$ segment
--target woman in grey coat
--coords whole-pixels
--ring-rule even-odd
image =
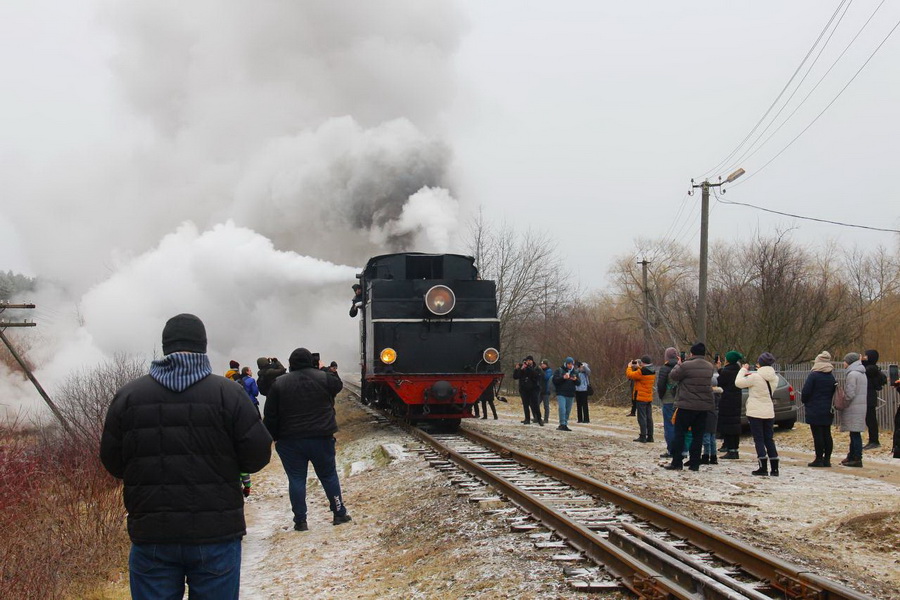
[[[841,412],[841,431],[849,431],[850,439],[849,452],[847,458],[842,461],[842,465],[850,467],[863,467],[862,460],[863,449],[861,432],[866,431],[867,391],[867,380],[864,367],[861,362],[859,353],[851,352],[844,356],[844,361],[847,366],[847,372],[844,384],[844,393],[849,402],[849,406]]]

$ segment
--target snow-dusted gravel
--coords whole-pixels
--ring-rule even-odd
[[[242,598],[571,598],[583,596],[565,585],[561,564],[548,560],[552,552],[536,549],[526,535],[511,533],[502,516],[484,514],[485,509],[458,495],[446,478],[413,452],[397,460],[385,455],[383,444],[416,447],[420,444],[390,426],[381,425],[353,401],[342,395],[339,404],[338,456],[345,498],[353,523],[333,527],[322,490],[313,476],[308,487],[310,532],[293,532],[285,477],[277,458],[254,479],[254,492],[247,506],[248,534],[244,541]],[[500,420],[467,420],[465,426],[487,432],[527,452],[552,460],[695,518],[789,560],[846,583],[877,598],[900,598],[900,460],[891,460],[886,449],[866,454],[864,469],[812,469],[805,466],[811,458],[811,438],[806,426],[798,424],[792,432],[775,432],[783,459],[780,478],[755,478],[748,473],[755,468],[750,438],[742,439],[742,459],[703,467],[700,472],[668,472],[659,467],[663,443],[643,444],[632,442],[638,426],[625,409],[592,405],[591,425],[571,424],[573,432],[521,424],[522,412],[516,397],[498,405]],[[836,434],[835,465],[846,453],[847,434]],[[656,440],[662,440],[661,422],[656,412]]]

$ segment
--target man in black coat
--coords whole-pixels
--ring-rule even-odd
[[[276,379],[270,389],[264,409],[264,423],[273,438],[289,481],[289,495],[294,516],[294,530],[307,531],[306,483],[309,463],[311,462],[327,496],[335,526],[351,520],[343,501],[337,470],[334,434],[337,430],[335,406],[335,397],[344,386],[336,373],[320,370],[314,362],[313,354],[305,348],[298,348],[289,356],[289,373]]]
[[[876,412],[879,393],[887,383],[887,378],[878,365],[879,353],[876,349],[865,350],[862,363],[864,367],[867,380],[867,409],[865,421],[868,431],[868,443],[862,448],[865,450],[880,448],[879,435],[879,426]]]
[[[257,385],[260,393],[267,396],[273,382],[280,376],[286,374],[286,369],[278,359],[274,357],[259,357],[257,360],[258,369],[257,374]]]
[[[195,315],[181,314],[168,320],[162,334],[163,359],[151,362],[150,373],[127,384],[115,393],[106,417],[100,448],[101,463],[114,476],[124,480],[124,500],[132,547],[129,561],[131,594],[136,599],[182,597],[186,581],[193,599],[239,598],[241,539],[246,533],[240,474],[259,471],[270,461],[272,440],[243,390],[231,380],[210,373],[205,326]]]
[[[544,373],[536,366],[533,357],[529,354],[522,363],[516,365],[513,374],[513,378],[519,381],[519,390],[522,401],[525,419],[521,423],[530,425],[532,418],[540,426],[544,425],[540,410],[540,383]]]

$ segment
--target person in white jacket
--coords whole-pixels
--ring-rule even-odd
[[[768,352],[764,352],[758,358],[756,371],[751,371],[747,364],[743,365],[736,378],[735,386],[748,389],[748,397],[746,405],[746,414],[754,440],[759,464],[759,468],[751,473],[757,476],[766,476],[770,474],[768,468],[771,461],[771,476],[779,476],[779,460],[774,438],[774,402],[773,395],[778,383],[778,377],[774,369],[775,356]]]

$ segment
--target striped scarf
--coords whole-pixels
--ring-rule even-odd
[[[162,359],[152,361],[150,369],[151,377],[168,389],[177,392],[181,392],[197,382],[210,375],[212,371],[208,356],[204,354],[185,352],[178,352],[167,355]]]

